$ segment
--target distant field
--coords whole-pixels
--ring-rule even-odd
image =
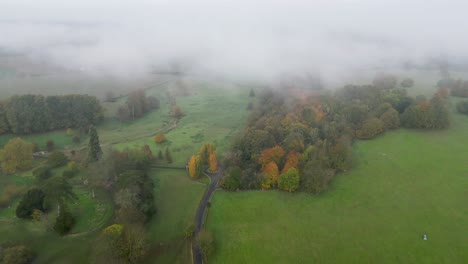
[[[219,191],[214,196],[206,227],[214,233],[216,241],[216,253],[210,263],[466,263],[468,259],[468,206],[468,145],[468,117],[455,114],[452,128],[443,131],[425,132],[402,130],[390,132],[374,140],[357,142],[353,148],[358,161],[353,169],[337,177],[328,192],[318,196],[303,193],[293,194],[276,191],[263,192],[259,191],[232,193]],[[427,241],[421,240],[424,233],[429,237]]]
[[[245,89],[230,91],[231,86],[216,83],[195,81],[193,85],[197,94],[185,97],[177,97],[177,104],[186,115],[179,120],[177,128],[166,134],[167,144],[155,145],[153,135],[171,122],[169,105],[163,100],[160,109],[147,115],[143,118],[121,128],[107,131],[100,132],[100,136],[106,141],[110,138],[123,139],[128,140],[114,145],[117,149],[130,148],[139,148],[148,143],[155,155],[160,150],[164,151],[168,146],[174,159],[174,165],[184,166],[192,154],[196,153],[204,143],[212,143],[217,147],[219,155],[227,150],[235,133],[242,129],[249,113],[246,109],[249,99],[248,94],[249,90]],[[145,132],[147,136],[131,137],[132,133],[141,135]],[[149,89],[148,94],[153,91]]]

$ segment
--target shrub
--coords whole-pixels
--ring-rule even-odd
[[[204,262],[208,262],[208,258],[214,253],[215,247],[214,241],[214,237],[212,233],[206,230],[201,230],[199,234],[199,243],[204,261]]]
[[[356,136],[361,139],[370,139],[380,134],[385,131],[385,127],[384,122],[377,118],[372,118],[365,121],[364,122],[360,129],[356,131]]]
[[[65,165],[67,161],[67,157],[66,156],[63,152],[55,151],[48,156],[48,165],[52,168],[56,168]]]
[[[35,169],[34,169],[32,173],[35,178],[40,181],[47,179],[51,177],[50,167],[46,166],[42,166]]]
[[[3,259],[2,257],[3,262],[1,263],[10,264],[25,264],[32,263],[32,262],[34,258],[34,254],[32,250],[25,246],[21,245],[16,245],[18,246],[14,246],[6,248],[3,252]]]

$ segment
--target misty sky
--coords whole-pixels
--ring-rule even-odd
[[[0,46],[7,49],[27,52],[32,59],[44,60],[67,68],[110,72],[119,75],[130,75],[146,72],[153,66],[167,65],[176,61],[186,63],[191,70],[219,74],[265,78],[296,72],[319,72],[331,78],[353,70],[380,65],[395,65],[409,60],[420,63],[433,56],[468,57],[468,38],[465,33],[468,17],[465,13],[468,7],[463,1],[433,1],[325,0],[310,1],[239,0],[235,1],[179,0],[158,1],[124,0],[0,0]]]

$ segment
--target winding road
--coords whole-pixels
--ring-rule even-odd
[[[207,207],[211,197],[217,186],[224,172],[224,168],[220,166],[218,168],[218,172],[212,173],[204,172],[205,175],[210,178],[210,184],[204,195],[201,200],[198,208],[196,214],[195,220],[194,239],[192,243],[193,260],[193,264],[203,264],[203,259],[202,255],[201,250],[198,243],[197,244],[198,235],[203,226],[205,213]]]

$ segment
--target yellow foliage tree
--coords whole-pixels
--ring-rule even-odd
[[[25,141],[20,138],[13,138],[8,142],[2,150],[0,150],[0,163],[2,167],[3,172],[9,174],[14,173],[19,170],[23,170],[29,168],[32,162],[33,144],[29,143]]]
[[[209,166],[210,172],[213,172],[211,173],[217,172],[218,169],[217,160],[216,152],[214,150],[211,154],[210,152],[209,159]]]
[[[215,150],[213,144],[204,144],[200,149],[199,154],[201,159],[201,163],[204,164],[210,163],[209,162],[210,154],[214,152]]]
[[[190,160],[189,159],[188,168],[190,177],[194,179],[197,178],[197,162],[195,154],[194,156],[193,154]]]

